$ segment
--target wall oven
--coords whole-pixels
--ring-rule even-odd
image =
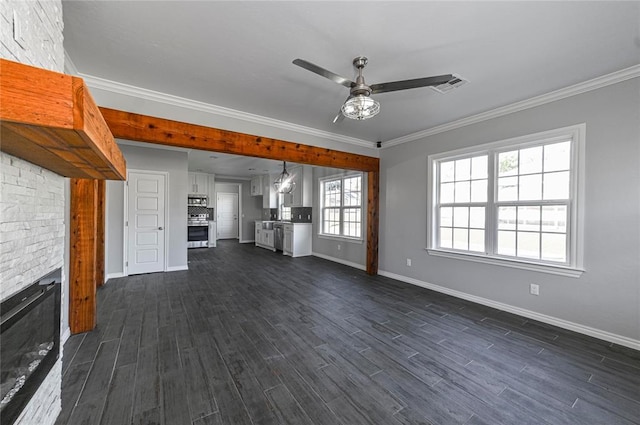
[[[187,222],[188,238],[187,248],[193,248],[208,247],[209,233],[208,214],[189,214]]]

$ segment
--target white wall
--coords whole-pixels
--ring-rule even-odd
[[[326,167],[313,167],[313,198],[312,225],[313,231],[312,248],[313,254],[325,258],[364,269],[366,268],[366,243],[367,209],[367,174],[363,173],[362,185],[363,189],[362,197],[363,201],[362,213],[363,225],[362,230],[364,238],[362,242],[351,241],[346,239],[328,238],[319,236],[321,221],[320,198],[320,190],[319,179],[326,177],[349,174],[344,170]]]
[[[65,217],[68,218],[69,198],[65,196],[65,187],[68,183],[68,179],[12,156],[0,152],[0,299],[5,299],[49,272],[64,265],[65,247]],[[2,0],[0,4],[0,57],[54,71],[62,72],[64,68],[62,6],[60,1],[34,2]],[[18,418],[15,424],[53,424],[61,409],[61,357]],[[63,271],[62,295],[64,304],[68,296],[68,268]],[[62,310],[61,327],[62,336],[68,329],[68,310]],[[14,39],[14,16],[23,30],[19,41]]]
[[[168,261],[167,265],[168,271],[187,269],[187,228],[186,224],[187,214],[188,159],[186,152],[154,149],[127,145],[120,145],[126,161],[128,170],[143,170],[168,172],[168,191],[167,232]],[[107,182],[106,221],[106,278],[122,276],[123,270],[124,222],[124,182],[114,182]]]
[[[558,101],[382,150],[380,188],[380,270],[404,278],[438,285],[442,288],[541,315],[547,319],[559,319],[559,324],[568,325],[587,333],[628,345],[640,344],[640,79],[636,78]],[[584,262],[586,271],[579,279],[460,260],[430,256],[426,251],[426,219],[427,155],[562,127],[586,122],[586,174]],[[540,297],[528,295],[529,283],[540,284]],[[406,258],[413,258],[413,267],[406,267]]]

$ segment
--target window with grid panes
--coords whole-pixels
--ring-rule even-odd
[[[320,235],[343,237],[358,239],[362,239],[362,174],[328,178],[320,180],[321,196],[321,218]]]
[[[577,238],[578,199],[577,169],[579,165],[579,147],[583,140],[583,126],[575,126],[569,128],[492,144],[447,154],[430,157],[430,167],[434,180],[431,194],[430,237],[428,249],[465,254],[563,267],[581,267]]]

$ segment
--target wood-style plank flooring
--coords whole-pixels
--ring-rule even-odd
[[[318,425],[395,424],[596,424],[609,425],[640,424],[640,352],[396,281],[312,257],[294,259],[246,244],[220,240],[216,249],[189,250],[189,271],[143,275],[111,280],[98,291],[98,326],[93,332],[72,336],[64,346],[62,408],[57,425],[137,424],[181,425],[244,424],[314,424]]]

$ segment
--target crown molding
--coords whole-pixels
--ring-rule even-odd
[[[89,87],[93,89],[97,89],[180,107],[216,115],[295,132],[354,145],[375,149],[375,143],[370,141],[346,136],[320,130],[284,121],[244,112],[216,105],[206,103],[164,93],[142,88],[82,73],[78,73]]]
[[[386,148],[413,141],[473,124],[507,115],[516,112],[535,107],[566,98],[584,93],[634,78],[640,77],[640,65],[634,65],[634,66],[554,91],[522,101],[511,104],[434,127],[384,142],[382,148]]]
[[[79,74],[78,70],[71,58],[65,48],[64,50],[64,72],[67,74],[71,75],[78,76]]]

